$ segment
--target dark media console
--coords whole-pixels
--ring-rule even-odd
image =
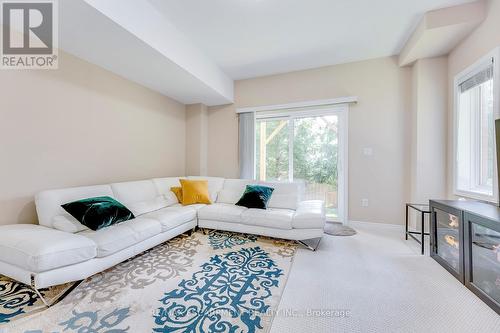
[[[430,253],[433,258],[500,315],[500,208],[493,205],[480,202],[469,201],[430,200],[431,219],[430,242]]]

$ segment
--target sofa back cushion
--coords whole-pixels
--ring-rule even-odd
[[[179,180],[182,178],[178,177],[166,177],[164,178],[158,178],[152,179],[159,194],[165,198],[169,204],[169,206],[173,204],[179,203],[179,201],[175,195],[170,189],[173,187],[181,187]]]
[[[115,198],[132,211],[135,216],[139,216],[146,213],[166,207],[175,203],[173,200],[168,200],[158,192],[157,188],[153,180],[144,180],[140,181],[123,182],[111,184],[111,185]]]
[[[59,215],[55,216],[52,220],[52,224],[53,228],[62,231],[70,233],[76,233],[81,231],[90,230],[89,228],[82,224],[75,218],[68,213],[64,215]]]
[[[289,209],[296,210],[300,199],[300,184],[296,182],[259,182],[260,185],[267,186],[275,189],[269,201],[268,206],[270,208],[276,208]]]
[[[212,202],[216,202],[218,194],[223,188],[225,180],[224,178],[216,177],[194,176],[190,176],[186,179],[193,180],[207,180],[208,182],[208,189],[210,196],[210,198]]]
[[[148,213],[159,210],[166,207],[176,203],[171,203],[162,196],[155,197],[157,198],[137,202],[133,202],[126,204],[126,207],[131,210],[136,217]]]
[[[154,200],[156,198],[160,195],[157,190],[155,185],[152,180],[143,180],[139,181],[135,181],[116,183],[110,184],[115,197],[117,200],[126,205],[132,203]]]
[[[49,227],[53,227],[54,219],[56,216],[65,215],[68,213],[61,207],[61,205],[78,200],[94,197],[103,196],[107,196],[114,197],[111,185],[97,185],[95,186],[75,187],[71,188],[51,190],[43,191],[37,194],[35,198],[36,208],[40,225]]]
[[[274,189],[268,204],[269,209],[270,208],[296,209],[300,198],[300,184],[296,182],[265,182],[252,180],[232,179],[226,179],[223,188],[219,193],[217,200],[218,203],[222,203],[235,204],[242,196],[247,185],[261,185],[270,187]]]
[[[258,185],[258,182],[253,180],[237,179],[225,179],[223,187],[220,192],[219,190],[218,196],[216,201],[217,203],[236,204],[243,194],[245,190],[247,185]]]

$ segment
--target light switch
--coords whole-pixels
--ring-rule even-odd
[[[362,207],[368,207],[369,205],[369,200],[367,199],[362,199]]]
[[[369,147],[365,147],[363,150],[363,154],[366,156],[372,156],[373,154],[373,148]]]

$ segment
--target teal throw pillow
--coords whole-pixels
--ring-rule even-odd
[[[111,197],[105,196],[84,199],[64,204],[61,207],[74,217],[82,224],[95,231],[109,226],[135,218],[132,212],[119,202]]]
[[[274,189],[270,187],[258,185],[247,185],[245,191],[242,196],[236,204],[236,205],[243,206],[249,208],[267,209],[267,205],[270,199]]]

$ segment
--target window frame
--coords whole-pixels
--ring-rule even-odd
[[[458,120],[460,93],[460,85],[467,80],[472,77],[493,62],[493,93],[494,97],[493,112],[493,119],[500,119],[500,46],[478,60],[473,64],[455,76],[453,84],[453,156],[452,160],[453,168],[453,193],[455,196],[495,203],[497,203],[499,197],[498,180],[496,147],[494,147],[493,184],[493,194],[489,195],[471,191],[458,190]],[[479,156],[479,151],[475,150],[474,155],[477,163]],[[481,177],[476,172],[474,177]]]

